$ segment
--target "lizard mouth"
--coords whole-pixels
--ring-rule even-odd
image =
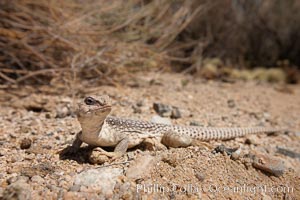
[[[109,109],[111,109],[112,106],[108,105],[107,106],[103,106],[96,109],[93,110],[95,111],[105,111]]]

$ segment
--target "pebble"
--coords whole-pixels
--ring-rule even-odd
[[[122,194],[122,199],[127,200],[134,199],[133,192],[131,188],[131,184],[130,182],[126,182],[120,186],[120,194]]]
[[[136,106],[141,107],[145,104],[145,101],[143,100],[139,100],[136,104]]]
[[[196,178],[201,182],[205,180],[205,175],[204,174],[200,172],[196,172],[195,175]]]
[[[80,185],[76,185],[76,184],[72,186],[69,188],[69,191],[78,192],[79,191],[81,186]]]
[[[203,124],[197,121],[191,121],[189,125],[192,126],[201,126],[202,128]]]
[[[52,117],[50,113],[45,113],[45,118],[47,119],[51,119],[51,117]]]
[[[59,191],[59,187],[56,186],[51,184],[47,184],[46,187],[53,192],[55,192]]]
[[[71,115],[72,114],[71,111],[70,106],[65,105],[65,106],[57,108],[56,113],[56,118],[64,118]]]
[[[169,105],[158,103],[154,103],[153,106],[153,108],[160,116],[165,117],[170,117],[172,114],[173,107]]]
[[[240,158],[241,154],[241,149],[240,149],[236,150],[236,151],[232,153],[230,158],[233,160],[238,160]]]
[[[28,177],[24,176],[18,176],[18,181],[22,181],[26,182],[30,179]]]
[[[2,199],[5,200],[17,199],[20,200],[28,200],[32,199],[31,196],[31,194],[30,185],[25,182],[26,181],[20,180],[13,183],[6,188],[3,193]]]
[[[176,107],[173,107],[171,114],[170,118],[171,117],[173,119],[177,119],[182,117],[180,110]]]
[[[132,105],[133,113],[142,113],[142,111],[141,107],[140,107],[136,105]]]
[[[78,195],[78,193],[70,191],[71,192],[66,192],[64,193],[62,198],[60,199],[69,200],[73,200],[80,199]]]
[[[20,154],[14,154],[11,158],[11,162],[13,163],[20,162],[24,160],[24,155],[19,153]]]
[[[8,177],[7,182],[9,184],[11,184],[17,181],[18,177],[17,176],[13,176],[9,178]]]
[[[35,183],[42,184],[44,183],[44,179],[40,176],[39,175],[35,175],[31,177],[31,181]]]
[[[262,197],[263,195],[262,200],[272,200],[272,198],[270,196],[263,194]]]
[[[288,149],[283,148],[281,147],[277,147],[277,153],[279,153],[292,158],[296,158],[300,160],[300,153],[295,152]]]
[[[234,152],[238,150],[238,148],[228,148],[224,145],[222,144],[218,146],[213,150],[212,154],[213,153],[224,153],[222,154],[227,153],[225,154],[230,155]]]
[[[95,190],[103,191],[102,192],[105,196],[109,196],[113,194],[113,192],[114,188],[119,176],[122,174],[123,170],[118,168],[100,168],[96,169],[91,169],[84,171],[77,175],[75,177],[74,185],[77,185],[82,186],[88,188],[92,188]]]
[[[143,155],[145,156],[138,157],[129,167],[126,172],[126,176],[129,178],[134,179],[139,179],[144,177],[148,174],[149,176],[149,173],[144,173],[146,172],[150,172],[151,170],[154,166],[157,161],[153,156],[147,155]]]
[[[23,149],[29,149],[31,145],[32,142],[31,139],[27,138],[25,138],[21,141],[20,146],[20,148]]]
[[[257,145],[261,144],[261,142],[259,138],[258,139],[257,135],[250,135],[246,136],[245,144],[249,144],[250,146],[250,144]]]
[[[279,177],[279,176],[283,175],[283,174],[285,170],[285,166],[283,161],[279,159],[265,155],[261,154],[255,154],[255,155],[252,166],[260,170],[271,174],[272,175]]]
[[[236,105],[234,100],[233,99],[229,99],[227,102],[229,108],[234,108]]]

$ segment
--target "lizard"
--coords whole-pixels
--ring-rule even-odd
[[[282,130],[277,128],[267,127],[235,127],[229,128],[209,127],[189,126],[171,125],[155,123],[145,121],[128,119],[111,116],[109,115],[112,109],[111,101],[108,95],[103,95],[99,96],[87,96],[82,102],[78,104],[77,118],[81,126],[82,130],[77,134],[72,146],[73,150],[78,150],[83,142],[93,147],[114,147],[114,152],[108,152],[102,150],[103,154],[110,157],[119,157],[126,153],[127,149],[134,147],[138,145],[148,138],[155,138],[167,147],[186,147],[194,144],[198,141],[223,140],[227,140],[248,135],[248,134],[267,133],[273,133]]]

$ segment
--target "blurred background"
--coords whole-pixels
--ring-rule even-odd
[[[75,81],[90,80],[95,84],[113,84],[124,81],[138,72],[161,71],[190,74],[208,79],[227,80],[237,79],[250,80],[254,79],[271,82],[295,83],[299,82],[300,50],[300,1],[294,0],[224,0],[220,1],[202,0],[98,0],[12,0],[0,0],[0,84],[4,85],[19,84],[52,84],[57,83],[70,84]]]

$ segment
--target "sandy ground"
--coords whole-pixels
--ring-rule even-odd
[[[6,200],[17,196],[21,199],[120,199],[268,199],[300,199],[300,89],[299,85],[284,86],[264,83],[238,81],[232,83],[209,81],[176,74],[142,74],[118,87],[110,86],[89,86],[88,82],[83,82],[73,98],[54,87],[46,86],[36,88],[22,87],[18,89],[0,90],[0,104],[1,108],[0,121],[0,196]],[[170,119],[173,124],[189,125],[193,123],[202,126],[227,127],[263,126],[288,128],[289,132],[283,132],[270,135],[262,134],[225,141],[214,141],[197,146],[181,148],[160,149],[147,145],[131,150],[124,156],[112,162],[108,160],[102,164],[91,164],[85,152],[87,148],[82,148],[77,156],[65,157],[59,153],[71,144],[80,126],[73,111],[73,106],[88,94],[108,94],[113,100],[113,108],[112,115],[135,119],[149,120],[157,114],[153,108],[153,103],[161,103],[178,107],[182,115],[180,119]],[[276,176],[254,167],[249,160],[249,155],[261,155],[284,162],[284,174]],[[222,144],[229,148],[238,148],[238,154],[233,157],[224,153],[215,153],[212,149]],[[278,153],[278,147],[289,150],[297,156]]]

